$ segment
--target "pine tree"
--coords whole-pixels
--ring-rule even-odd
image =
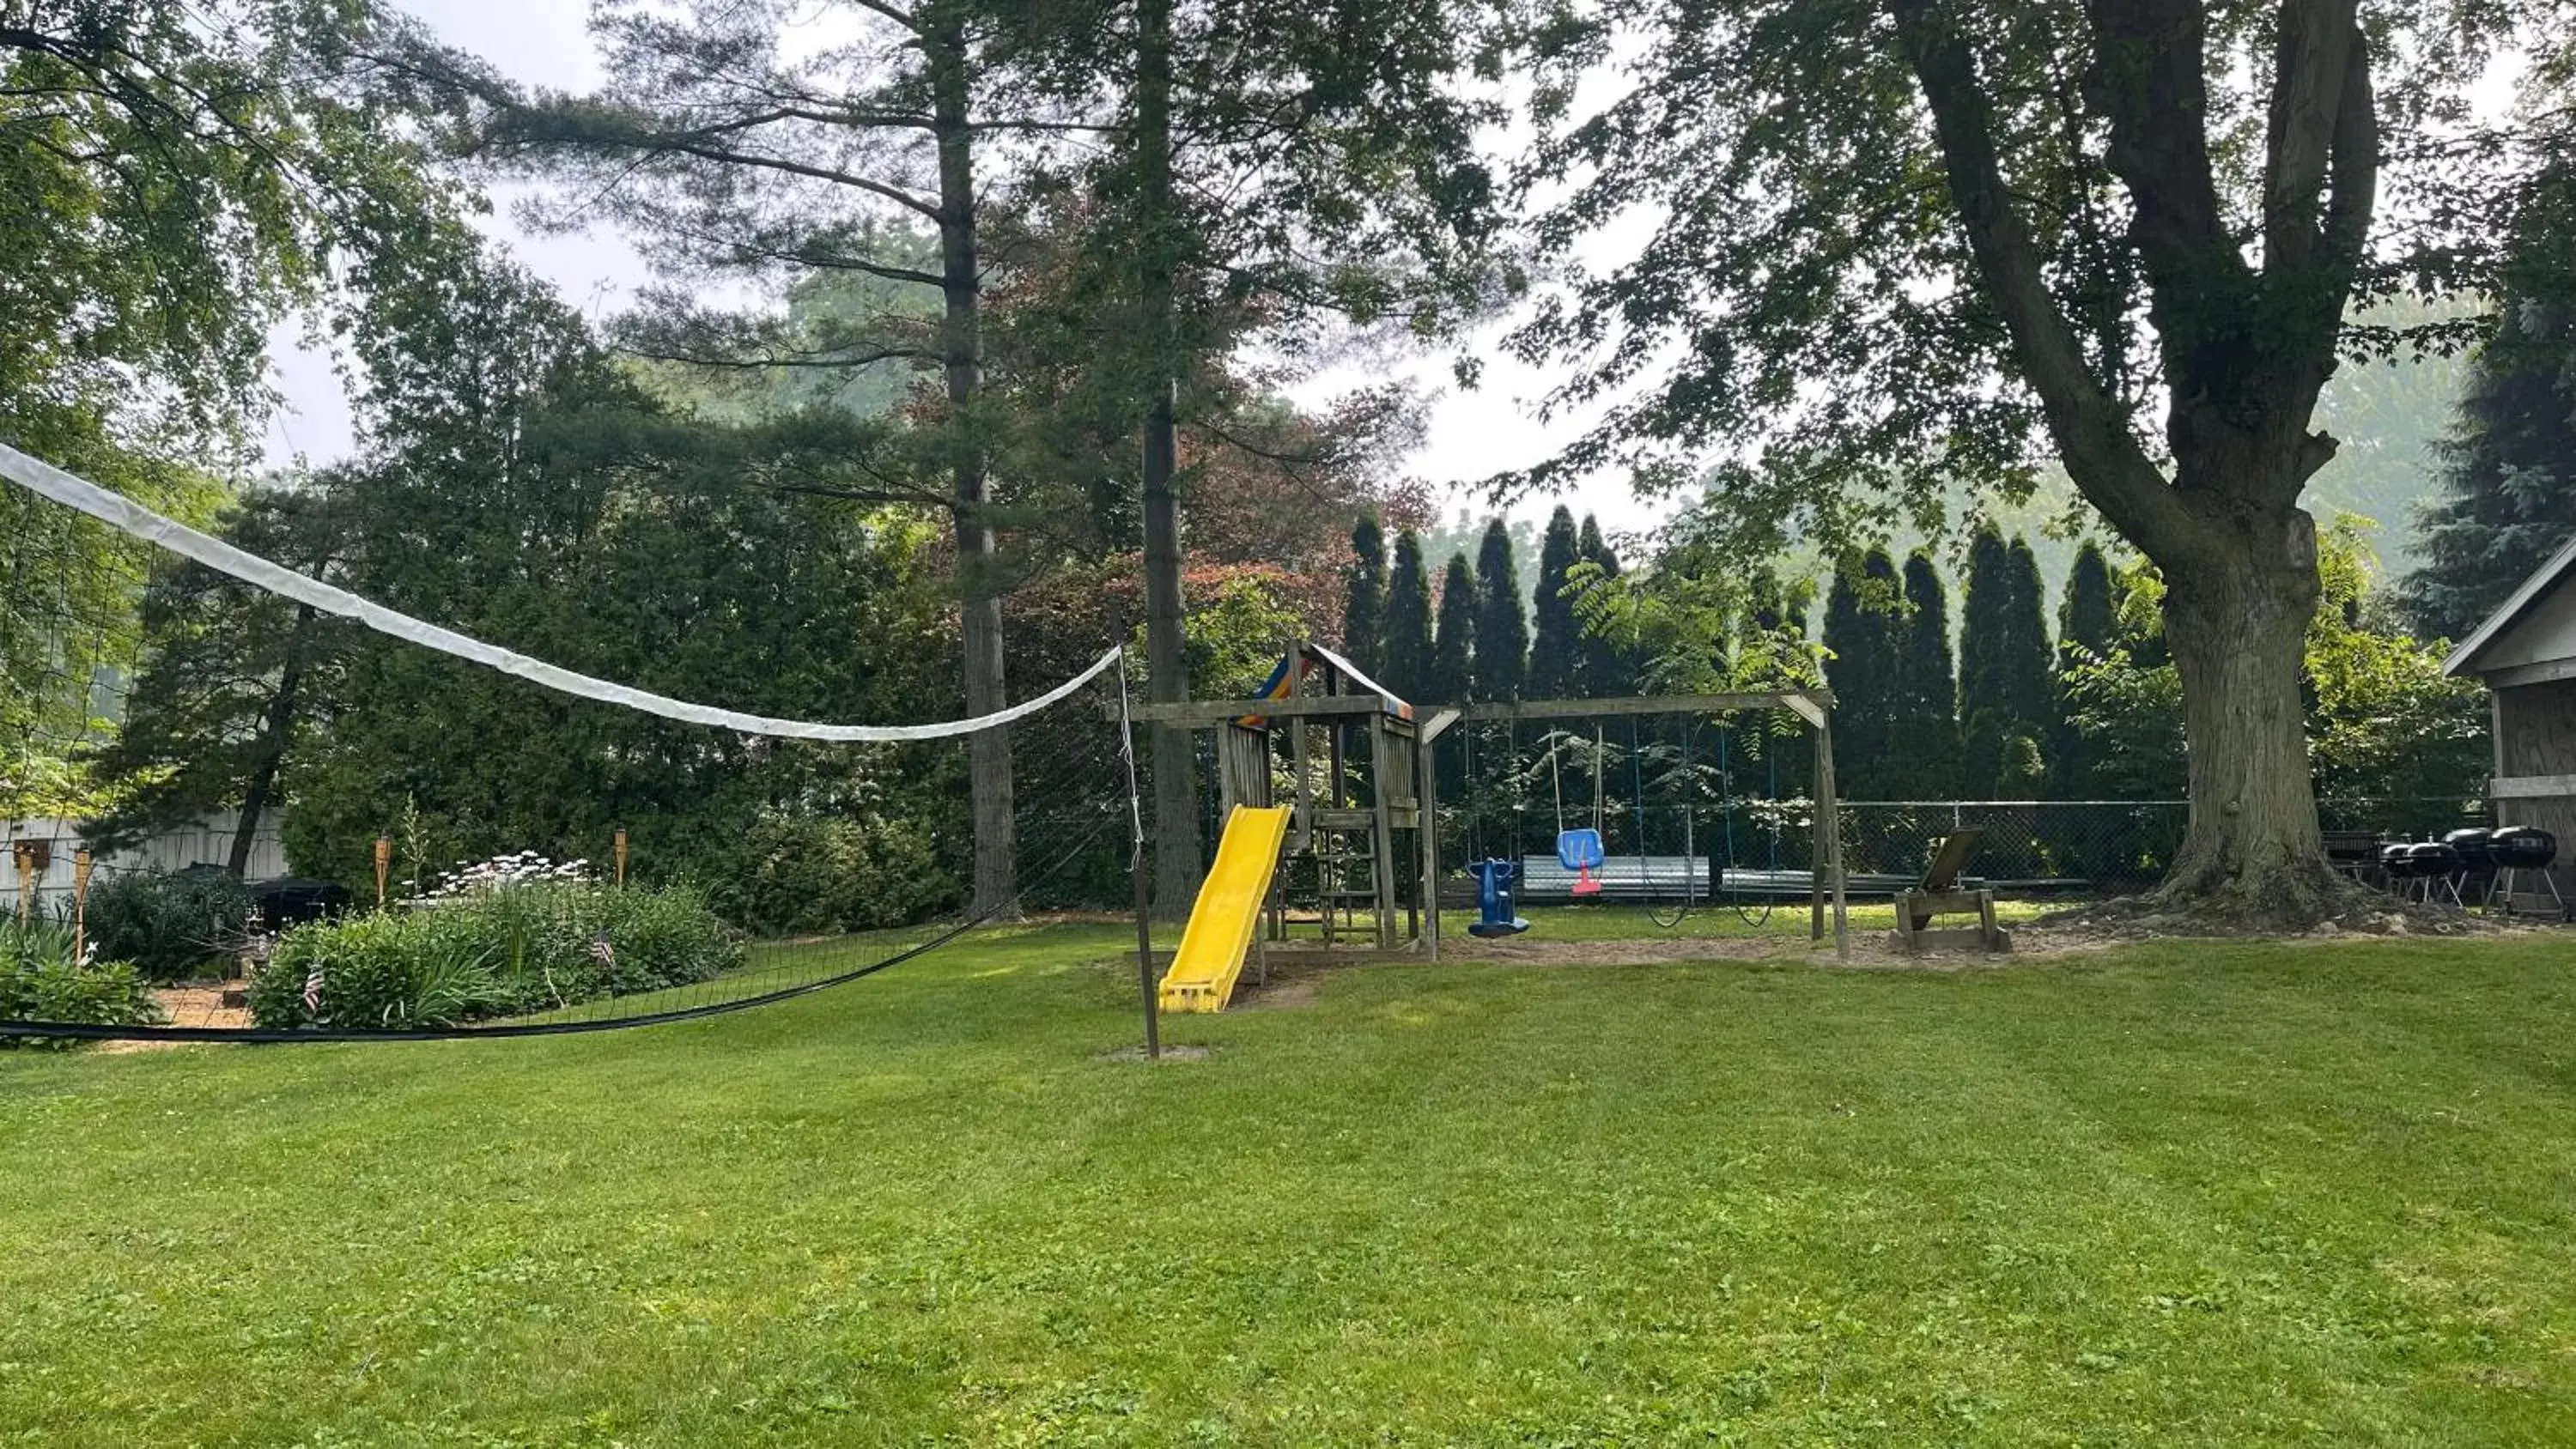
[[[1475,632],[1473,663],[1473,696],[1482,700],[1508,700],[1522,697],[1528,666],[1529,631],[1506,522],[1498,517],[1490,521],[1483,535],[1476,565],[1482,600]]]
[[[1344,654],[1373,678],[1379,677],[1385,625],[1386,573],[1386,550],[1382,527],[1374,511],[1362,513],[1351,534],[1353,558],[1347,574],[1346,605],[1342,638]]]
[[[1581,633],[1580,661],[1577,671],[1578,692],[1586,698],[1612,698],[1631,695],[1638,689],[1640,665],[1627,641],[1588,631]],[[1586,515],[1579,531],[1577,549],[1580,561],[1593,565],[1602,581],[1617,579],[1621,574],[1621,561],[1607,543],[1594,515]]]
[[[2011,602],[2007,656],[2013,711],[2020,733],[2038,745],[2054,738],[2060,713],[2053,649],[2048,629],[2043,578],[2035,554],[2024,537],[2013,537],[2008,555]]]
[[[2115,645],[2118,624],[2110,568],[2100,548],[2088,539],[2079,549],[2070,570],[2061,607],[2057,650],[2058,698],[2054,744],[2048,760],[2051,796],[2061,799],[2090,799],[2101,793],[2099,744],[2072,727],[2067,681],[2074,667],[2104,658]]]
[[[2011,722],[2011,688],[2008,677],[2010,618],[2009,550],[1999,530],[1989,524],[1980,528],[1971,540],[1963,600],[1959,661],[1959,716],[1963,741],[1963,793],[1974,798],[1993,798],[2000,769],[2004,735]]]
[[[1437,612],[1437,629],[1428,692],[1428,701],[1443,704],[1462,704],[1472,698],[1474,646],[1478,628],[1478,616],[1483,602],[1476,575],[1463,553],[1454,553],[1446,566]]]
[[[1576,523],[1569,509],[1559,504],[1549,520],[1541,550],[1534,604],[1536,627],[1529,669],[1528,691],[1531,698],[1564,698],[1576,695],[1582,670],[1584,639],[1573,599],[1567,596],[1568,572],[1580,556]]]
[[[2423,635],[2457,640],[2464,637],[2576,532],[2576,161],[2552,164],[2532,185],[2516,215],[2495,329],[2472,363],[2450,436],[2437,446],[2439,497],[2423,512],[2417,547],[2423,562],[2401,585],[2408,612]]]
[[[2105,556],[2097,544],[2088,539],[2080,547],[2071,566],[2060,614],[2060,650],[2080,649],[2097,657],[2107,652],[2115,640],[2117,621],[2111,573]]]
[[[1434,645],[1431,594],[1418,534],[1409,528],[1397,535],[1389,584],[1379,682],[1407,701],[1425,699],[1430,688]]]
[[[1911,799],[1954,798],[1960,786],[1961,768],[1956,686],[1945,588],[1936,564],[1928,550],[1917,549],[1908,557],[1902,574],[1906,613],[1897,630],[1891,733],[1888,754],[1893,791]]]
[[[1836,698],[1835,757],[1839,788],[1850,798],[1883,799],[1908,787],[1891,779],[1888,767],[1897,707],[1897,622],[1891,608],[1896,590],[1894,565],[1882,547],[1867,552],[1856,575],[1850,570],[1837,570],[1829,592],[1822,640],[1828,653],[1824,675]]]
[[[2022,797],[2038,791],[2044,743],[2053,736],[2055,685],[2036,559],[2024,540],[2007,541],[1989,524],[1972,539],[1961,645],[1960,697],[1965,793],[1974,798]]]

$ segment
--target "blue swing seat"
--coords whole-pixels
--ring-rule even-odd
[[[1602,838],[1597,830],[1588,828],[1560,831],[1557,843],[1557,856],[1562,868],[1571,871],[1597,870],[1604,863],[1605,853]]]

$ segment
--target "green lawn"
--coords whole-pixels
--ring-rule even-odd
[[[1109,926],[1036,930],[786,1005],[708,1021],[592,1037],[365,1047],[198,1048],[121,1056],[0,1053],[0,1445],[1265,1444],[2569,1444],[2576,1433],[2576,1008],[2567,938],[2295,948],[2165,947],[1968,973],[1854,972],[1799,965],[1369,968],[1332,975],[1304,1005],[1173,1022],[1210,1057],[1154,1070],[1099,1057],[1132,1039],[1133,978]]]

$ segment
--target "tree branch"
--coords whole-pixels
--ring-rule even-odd
[[[1932,12],[1932,0],[1893,0],[1902,45],[1930,107],[1951,188],[1986,295],[2005,320],[2024,381],[2039,395],[2048,426],[2079,489],[2121,532],[2153,557],[2182,548],[2192,532],[2192,522],[2129,428],[2127,412],[2090,371],[2075,334],[2048,292],[2037,247],[2011,204],[1998,157],[1991,113],[1967,44]]]

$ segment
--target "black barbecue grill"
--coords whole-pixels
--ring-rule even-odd
[[[2491,833],[2487,845],[2496,872],[2489,901],[2501,903],[2507,914],[2514,912],[2516,895],[2527,894],[2535,898],[2545,892],[2559,917],[2566,918],[2568,909],[2551,872],[2556,853],[2556,839],[2549,831],[2527,826],[2503,826]],[[2539,889],[2526,892],[2520,889],[2527,874],[2537,874]]]

